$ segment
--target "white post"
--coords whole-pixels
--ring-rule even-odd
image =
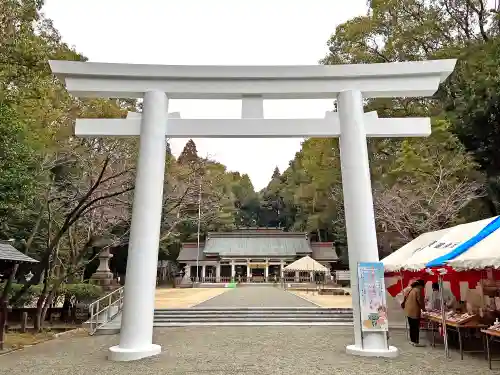
[[[236,274],[235,269],[235,265],[234,261],[235,260],[231,261],[231,278],[234,280]]]
[[[160,232],[161,215],[162,211],[166,148],[165,127],[167,123],[168,101],[165,92],[151,91],[145,93],[144,98],[139,151],[130,234],[125,286],[124,291],[124,306],[121,321],[121,328],[119,345],[110,348],[109,359],[117,361],[127,361],[134,360],[155,355],[161,353],[161,347],[152,343],[155,296],[156,278]]]
[[[250,262],[247,262],[246,267],[247,275],[246,273],[247,278],[247,283],[249,280],[248,280],[251,276],[251,273]]]
[[[206,276],[206,265],[202,265],[201,275],[202,281]]]
[[[354,324],[355,344],[347,347],[347,353],[366,356],[396,357],[399,351],[393,347],[388,347],[386,332],[362,332],[357,270],[359,262],[378,262],[379,260],[374,214],[366,135],[363,120],[363,102],[362,93],[358,91],[344,91],[338,94],[338,107],[341,130],[340,141],[340,148],[342,179],[346,227],[349,256]]]
[[[200,282],[199,267],[200,246],[200,235],[201,215],[201,201],[202,187],[202,183],[200,179],[198,201],[198,212],[197,233],[197,249],[196,270],[196,283]]]
[[[220,270],[221,272],[221,267],[220,263],[217,263],[216,268],[216,282],[220,282],[221,273]]]

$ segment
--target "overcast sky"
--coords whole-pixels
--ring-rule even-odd
[[[366,0],[123,0],[47,0],[43,12],[52,20],[66,42],[88,57],[90,61],[128,63],[204,65],[291,65],[316,64],[327,52],[326,42],[339,23],[366,12]],[[228,169],[249,174],[256,189],[260,190],[268,184],[275,165],[283,171],[300,147],[301,139],[239,139],[235,140],[211,139],[195,139],[200,156],[208,156],[226,165]],[[179,111],[183,118],[240,118],[240,101],[200,101],[172,100],[169,105],[170,112]],[[282,101],[265,101],[265,118],[321,118],[332,106],[331,102],[323,100],[307,101]],[[173,153],[178,156],[185,143],[185,139],[170,140]]]

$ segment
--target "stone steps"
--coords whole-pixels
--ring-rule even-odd
[[[199,308],[177,309],[159,309],[155,310],[154,319],[154,327],[182,326],[202,326],[206,325],[215,326],[221,326],[262,325],[274,326],[283,325],[328,325],[332,326],[347,325],[352,325],[353,320],[352,309],[348,308],[293,307],[275,308],[277,307],[258,307],[224,308]],[[97,334],[115,333],[119,332],[120,326],[120,316],[117,316],[114,320],[98,330]]]
[[[333,323],[338,322],[349,322],[349,319],[341,317],[326,317],[304,316],[230,316],[224,316],[198,317],[195,316],[191,317],[175,317],[155,318],[154,323],[175,323],[188,322],[192,323],[219,322],[293,322],[329,322]],[[351,317],[350,321],[352,321]]]
[[[285,314],[295,313],[308,314],[352,314],[352,308],[332,308],[310,307],[297,307],[287,308],[265,307],[245,307],[237,308],[211,307],[209,308],[197,308],[175,309],[155,309],[155,315],[170,314],[202,314],[206,313],[211,314],[245,313],[248,314],[259,313],[274,314],[272,313]]]

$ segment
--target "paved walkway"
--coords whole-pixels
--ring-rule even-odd
[[[288,292],[301,297],[321,307],[330,308],[352,308],[352,297],[343,295],[321,295],[316,292],[308,291],[290,291]]]
[[[277,287],[269,286],[246,286],[232,289],[227,292],[220,295],[209,300],[196,305],[196,307],[210,308],[217,307],[316,307],[318,306]]]
[[[173,328],[156,328],[154,342],[162,345],[163,351],[159,356],[128,363],[114,363],[106,360],[107,348],[118,343],[118,336],[102,336],[61,338],[0,357],[0,373],[11,375],[38,375],[42,374],[63,375],[84,375],[95,374],[118,375],[186,375],[209,374],[213,375],[258,374],[316,375],[320,374],[353,375],[379,374],[390,375],[401,375],[409,373],[413,375],[446,374],[460,375],[481,374],[500,374],[499,370],[489,372],[486,361],[469,357],[461,361],[457,352],[452,352],[452,360],[445,359],[442,348],[415,348],[407,344],[403,333],[392,333],[391,342],[401,350],[401,356],[394,360],[354,357],[345,354],[345,346],[352,343],[352,328],[330,327],[179,327]],[[495,368],[500,368],[500,364],[494,363]]]
[[[160,288],[156,290],[155,297],[155,309],[165,309],[188,308],[210,299],[228,291],[228,289],[222,288]]]

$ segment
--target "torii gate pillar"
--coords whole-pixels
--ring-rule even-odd
[[[161,346],[152,343],[155,296],[156,276],[161,219],[163,204],[163,195],[166,149],[165,127],[167,123],[168,113],[168,100],[165,92],[153,91],[147,91],[144,96],[138,161],[136,177],[126,272],[126,287],[124,291],[124,309],[122,315],[122,320],[119,345],[110,348],[109,359],[117,361],[126,361],[135,360],[161,353]]]
[[[347,353],[368,356],[396,357],[399,351],[394,347],[388,346],[386,332],[362,332],[360,308],[359,303],[354,302],[359,300],[358,278],[357,271],[359,262],[379,262],[373,203],[366,133],[363,118],[363,100],[362,93],[358,91],[344,91],[339,93],[337,102],[341,129],[340,142],[341,169],[346,227],[349,255],[349,263],[351,282],[351,292],[353,303],[353,311],[355,344],[347,347]]]

